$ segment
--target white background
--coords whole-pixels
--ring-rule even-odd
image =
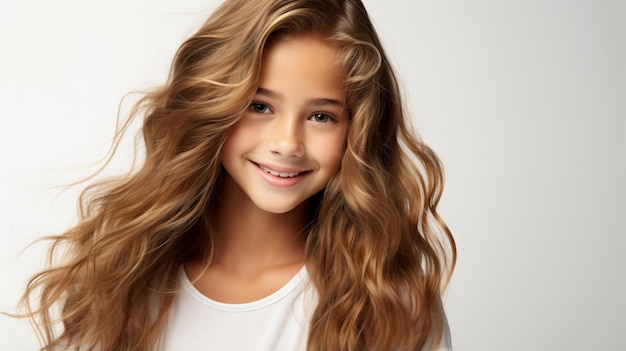
[[[626,350],[626,166],[626,17],[624,1],[595,0],[455,1],[366,0],[366,4],[406,89],[407,104],[424,139],[438,151],[447,169],[447,188],[440,208],[456,236],[459,252],[458,265],[446,302],[456,350]],[[43,235],[60,232],[74,223],[75,203],[79,187],[62,191],[54,186],[65,185],[95,170],[94,163],[104,155],[114,130],[118,104],[123,95],[132,90],[146,88],[164,81],[174,52],[216,6],[216,0],[53,1],[2,1],[0,10],[0,310],[12,312],[28,276],[43,266],[45,244],[20,252],[28,243]],[[36,343],[26,323],[0,315],[0,350],[34,350]]]

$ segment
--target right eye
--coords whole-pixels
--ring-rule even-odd
[[[264,104],[265,103],[253,102],[249,107],[250,110],[256,113],[265,114],[272,113],[272,112],[268,105]]]

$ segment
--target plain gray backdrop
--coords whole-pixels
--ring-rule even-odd
[[[440,210],[455,234],[459,250],[458,265],[445,301],[456,351],[517,350],[626,350],[626,171],[626,34],[624,1],[597,0],[453,1],[365,0],[366,5],[400,77],[410,112],[423,138],[439,153],[447,169],[447,184]],[[0,310],[12,312],[28,276],[44,266],[45,244],[20,252],[30,242],[43,235],[61,232],[74,222],[79,187],[63,191],[53,188],[76,180],[96,169],[94,165],[106,152],[115,127],[118,104],[125,93],[164,82],[174,52],[216,6],[217,0],[47,1],[26,0],[0,2],[0,294]],[[34,350],[37,343],[26,322],[0,316],[0,350]],[[130,144],[109,173],[124,169]]]

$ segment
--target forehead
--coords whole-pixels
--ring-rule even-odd
[[[345,77],[344,70],[338,59],[338,50],[326,40],[324,36],[313,34],[299,36],[275,38],[268,43],[263,54],[259,86],[266,89],[279,91],[283,93],[304,93],[310,95],[332,95],[336,98],[340,95],[341,101],[345,99],[344,93]]]

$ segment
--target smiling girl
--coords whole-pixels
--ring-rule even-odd
[[[39,325],[44,349],[121,350],[417,350],[450,349],[450,343],[442,305],[442,295],[455,262],[455,247],[451,234],[436,212],[443,185],[443,171],[438,157],[412,133],[404,116],[396,79],[363,5],[357,0],[227,0],[178,51],[167,84],[147,94],[138,106],[146,113],[142,131],[145,144],[144,165],[132,174],[86,189],[79,225],[56,238],[49,254],[57,259],[63,247],[63,257],[30,280],[24,298],[29,316]],[[55,334],[57,320],[62,323],[61,333]],[[53,313],[54,306],[62,306],[58,316]]]

